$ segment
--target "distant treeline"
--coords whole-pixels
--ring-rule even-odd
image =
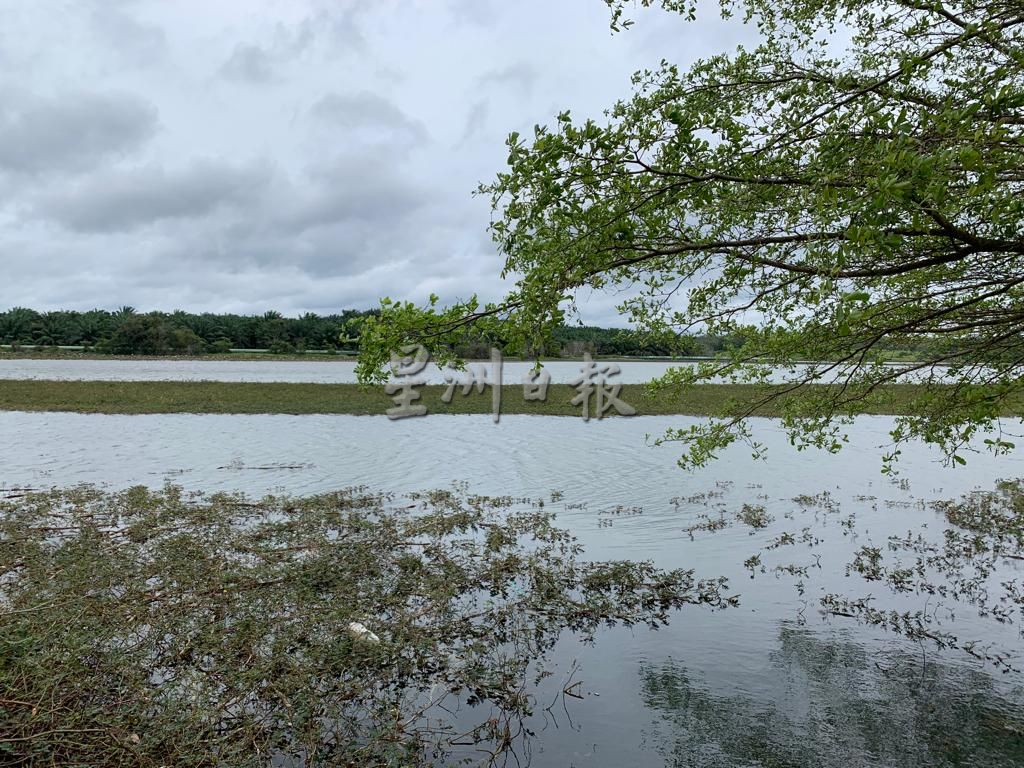
[[[352,310],[325,316],[308,313],[296,318],[288,318],[274,311],[252,316],[232,314],[194,314],[181,311],[140,313],[129,305],[116,310],[62,311],[41,312],[19,307],[0,314],[0,343],[36,347],[80,346],[95,352],[125,355],[147,355],[225,353],[232,349],[259,349],[282,353],[293,353],[316,349],[328,351],[355,347],[359,326],[368,312]]]
[[[62,311],[39,312],[19,307],[0,313],[0,344],[24,348],[83,347],[92,352],[122,355],[192,355],[225,353],[233,349],[264,350],[280,354],[294,354],[309,351],[355,351],[358,347],[361,325],[377,310],[346,310],[330,315],[304,314],[298,317],[286,317],[275,311],[252,315],[175,312],[140,312],[128,305],[116,310]],[[628,330],[581,326],[563,326],[554,332],[554,344],[543,353],[547,356],[580,357],[585,351],[600,355],[644,355],[653,356],[714,354],[739,341],[742,337],[680,337],[667,341],[653,341]],[[463,357],[488,357],[490,344],[469,334],[456,350]]]
[[[0,313],[0,344],[26,348],[82,347],[91,352],[121,355],[193,355],[226,353],[232,350],[264,350],[278,354],[300,354],[307,351],[346,352],[357,351],[362,324],[377,310],[346,310],[330,315],[305,314],[290,319],[275,311],[254,315],[171,312],[140,312],[126,305],[117,310],[61,311],[40,312],[19,307]],[[743,343],[748,335],[758,333],[757,328],[741,329],[730,335],[701,335],[654,338],[628,330],[587,326],[563,326],[555,330],[552,345],[544,348],[544,357],[579,357],[585,352],[607,356],[712,356]],[[464,339],[454,350],[465,358],[487,358],[491,344],[468,328]],[[935,343],[928,340],[908,340],[886,344],[886,350],[912,356],[921,346]]]

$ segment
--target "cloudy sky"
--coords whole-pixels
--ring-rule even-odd
[[[4,2],[0,52],[0,310],[17,305],[46,310],[132,305],[142,310],[323,312],[375,306],[380,295],[419,301],[434,291],[447,301],[477,293],[486,300],[501,296],[500,259],[487,234],[489,203],[471,192],[503,168],[507,133],[550,122],[561,109],[592,117],[630,93],[630,73],[666,58],[682,64],[750,40],[750,31],[709,13],[692,25],[662,12],[635,11],[635,29],[612,36],[602,0],[57,0]],[[615,325],[614,297],[594,296],[584,306],[586,320]]]

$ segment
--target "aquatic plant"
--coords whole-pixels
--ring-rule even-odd
[[[544,655],[567,629],[590,639],[601,625],[664,624],[674,610],[691,603],[719,608],[734,603],[723,580],[698,580],[690,570],[662,571],[645,562],[589,563],[570,534],[553,526],[551,513],[516,500],[473,497],[458,489],[399,499],[360,488],[308,498],[249,499],[241,495],[199,495],[169,486],[157,492],[139,487],[115,494],[89,487],[23,495],[0,503],[0,763],[15,765],[270,765],[421,765],[451,758],[470,745],[478,763],[496,760],[518,743],[534,705],[530,684],[545,675]]]

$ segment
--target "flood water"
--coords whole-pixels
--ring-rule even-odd
[[[893,421],[886,417],[861,417],[852,427],[850,444],[837,456],[793,451],[773,420],[756,420],[755,437],[768,445],[768,461],[754,461],[740,445],[724,451],[717,463],[692,475],[677,468],[678,446],[649,447],[644,438],[694,421],[682,416],[603,420],[522,416],[434,416],[392,422],[382,417],[331,416],[107,415],[0,413],[0,487],[48,487],[90,482],[114,488],[170,482],[192,489],[307,494],[361,484],[398,492],[438,488],[466,480],[474,493],[548,498],[559,523],[580,538],[588,557],[648,559],[663,567],[694,568],[700,577],[728,576],[742,606],[719,613],[693,607],[677,613],[668,629],[606,629],[592,647],[567,636],[553,654],[559,671],[540,695],[546,703],[573,676],[584,698],[544,711],[544,702],[530,724],[537,736],[522,747],[520,758],[536,766],[794,766],[1024,766],[1024,675],[1001,673],[959,651],[941,652],[844,618],[824,619],[817,610],[817,597],[830,590],[859,597],[874,592],[881,607],[912,610],[935,605],[924,596],[891,597],[884,588],[845,574],[853,548],[914,529],[940,534],[943,521],[927,502],[991,486],[998,478],[1024,476],[1021,457],[974,456],[965,468],[945,469],[936,454],[920,444],[904,450],[897,482],[880,475],[880,455]],[[799,596],[792,577],[766,574],[751,580],[741,562],[782,531],[798,531],[806,525],[821,539],[820,562]],[[995,626],[963,608],[939,627],[1013,651],[1015,666],[1024,667],[1024,644],[1016,626]],[[776,522],[757,532],[742,525],[712,533],[683,530],[720,510],[734,513],[744,502],[763,505]],[[789,546],[767,565],[810,561],[809,549]],[[802,506],[794,498],[826,493],[824,505]],[[1007,578],[1024,578],[1023,563],[1007,565]],[[855,536],[841,521],[856,514]]]
[[[353,383],[357,381],[355,370],[356,363],[350,360],[192,360],[184,359],[150,360],[0,359],[0,379],[37,380],[160,381],[199,381],[313,383]],[[665,361],[601,361],[599,365],[614,364],[620,369],[613,380],[625,384],[645,383],[663,375],[671,368],[692,367],[694,363]],[[581,360],[554,360],[543,363],[553,383],[569,383],[581,373]],[[511,360],[503,362],[501,376],[503,383],[518,384],[533,367],[533,362]],[[419,375],[429,384],[445,384],[445,371],[432,363]],[[780,370],[773,377],[773,381],[780,382],[793,378],[793,373]],[[805,370],[807,365],[796,365],[796,370]],[[472,367],[480,366],[482,362],[471,362]]]
[[[94,380],[115,381],[170,381],[197,380],[239,382],[344,383],[356,383],[355,362],[348,360],[325,361],[261,360],[250,361],[242,360],[66,360],[13,359],[0,361],[0,379]],[[652,361],[637,361],[619,365],[622,370],[617,380],[623,383],[643,383],[662,375],[671,367],[678,367],[679,363]],[[580,373],[580,361],[552,361],[544,364],[554,383],[567,383]],[[524,374],[532,369],[533,363],[520,361],[505,361],[502,366],[502,381],[511,384],[520,383]],[[444,383],[444,371],[431,363],[420,376],[432,384]]]

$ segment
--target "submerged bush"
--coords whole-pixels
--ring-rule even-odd
[[[794,508],[778,521],[762,505],[745,503],[732,515],[727,515],[723,503],[716,511],[698,512],[693,523],[682,530],[693,540],[697,532],[712,534],[741,523],[749,527],[751,535],[762,534],[756,551],[742,562],[752,578],[760,574],[791,577],[799,596],[803,597],[815,574],[827,569],[822,560],[835,554],[824,547],[826,518],[833,515],[840,535],[852,543],[849,562],[839,563],[848,577],[858,577],[844,594],[822,590],[816,601],[824,616],[849,618],[890,631],[914,641],[926,641],[938,648],[960,650],[1005,672],[1024,672],[1019,642],[1009,647],[988,637],[962,637],[953,633],[958,609],[966,607],[995,626],[1016,624],[1018,636],[1024,636],[1024,585],[1019,566],[1024,560],[1024,479],[998,481],[993,491],[975,491],[957,500],[912,503],[922,512],[929,508],[942,515],[940,526],[929,525],[930,517],[909,518],[912,526],[905,534],[887,536],[884,542],[873,543],[868,529],[858,524],[856,512],[840,515],[840,506],[829,492],[793,497]],[[708,506],[708,495],[720,496],[717,492],[673,501]],[[817,524],[791,528],[801,516],[813,514]],[[911,610],[912,602],[900,597],[918,596],[923,607]],[[858,592],[876,585],[885,587],[884,594]],[[893,483],[905,492],[910,490],[906,479]],[[860,503],[875,501],[875,496],[854,497]],[[890,502],[904,507],[911,502]],[[870,543],[858,543],[862,535]]]
[[[969,606],[981,616],[1002,624],[1024,624],[1024,582],[1006,565],[1024,561],[1024,479],[1000,481],[993,491],[976,491],[956,500],[937,501],[933,506],[950,524],[939,541],[912,530],[905,535],[889,537],[886,548],[865,545],[858,548],[848,569],[870,582],[880,582],[896,593],[912,593],[936,597]],[[934,618],[924,611],[899,613],[877,609],[871,598],[852,599],[836,595],[826,595],[822,603],[835,614],[856,616],[867,623],[886,627],[914,639],[929,639],[942,647],[959,648],[976,657],[992,662],[1006,671],[1018,670],[1019,652],[992,648],[982,639],[964,639],[933,627]]]
[[[723,580],[698,581],[690,571],[661,571],[646,563],[583,563],[579,545],[535,506],[444,491],[402,500],[358,489],[301,499],[188,494],[169,486],[158,493],[138,487],[118,494],[87,488],[26,495],[0,504],[0,763],[58,765],[206,765],[261,766],[270,764],[421,765],[446,757],[457,744],[484,745],[492,757],[511,747],[533,705],[528,683],[543,672],[543,656],[566,629],[590,636],[601,625],[645,623],[657,627],[683,604],[730,605]],[[475,726],[449,717],[453,704],[474,705]]]

